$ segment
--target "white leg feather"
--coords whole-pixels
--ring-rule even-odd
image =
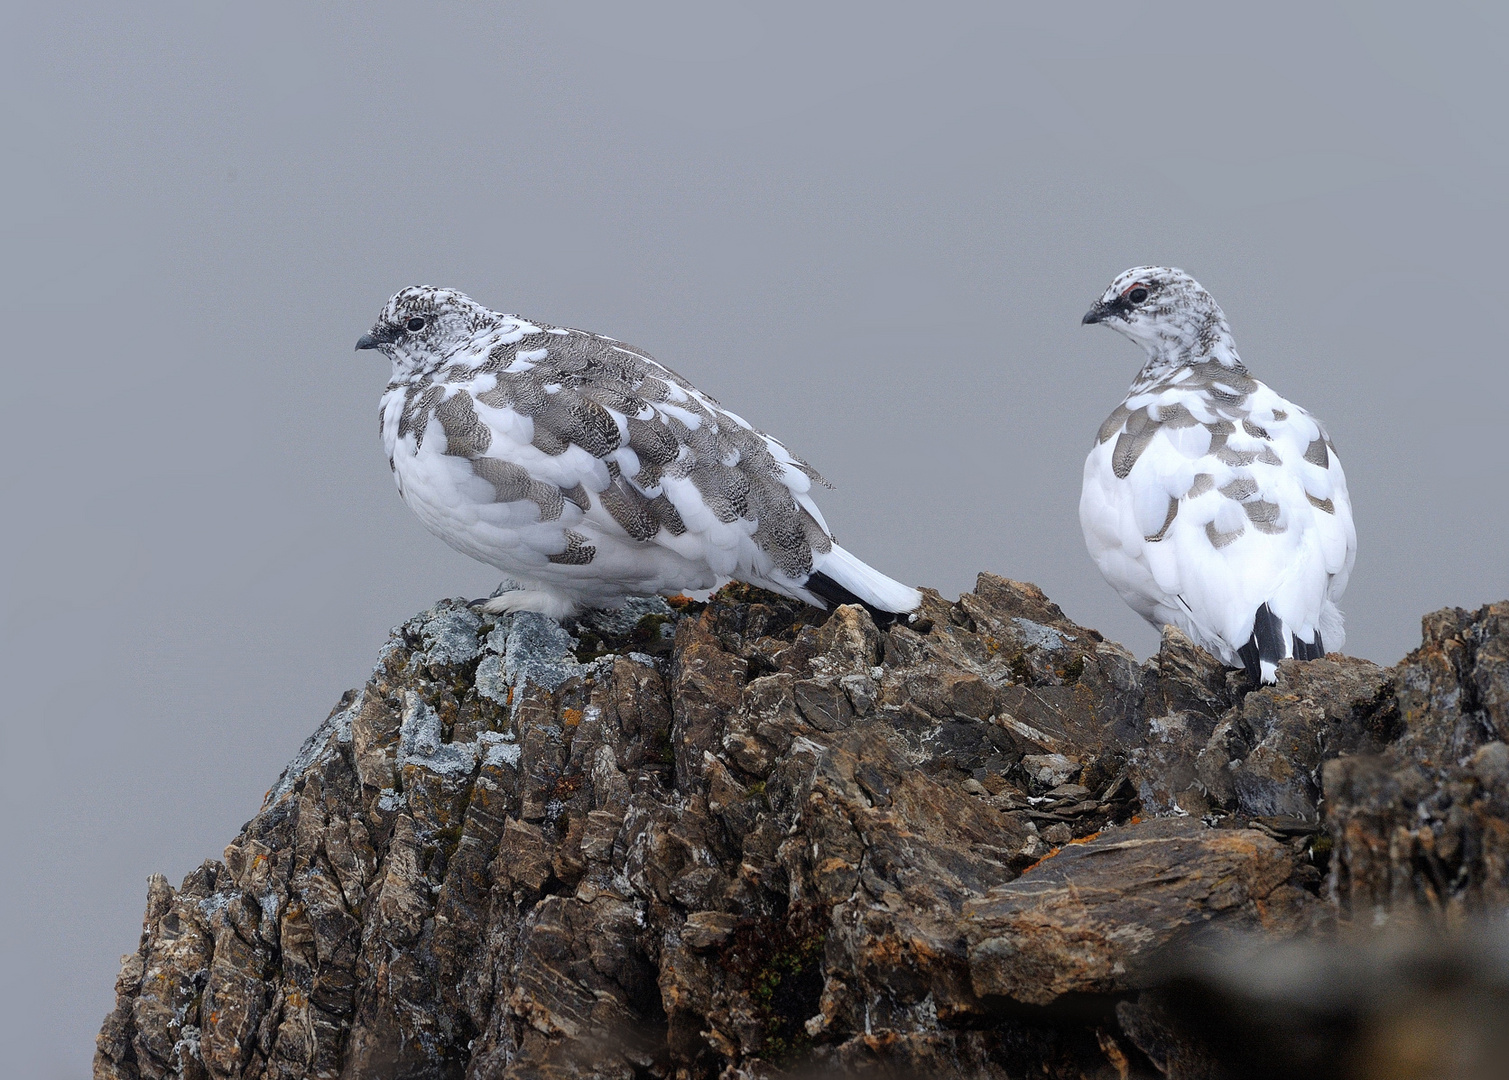
[[[523,611],[536,612],[559,621],[578,613],[580,606],[570,597],[556,591],[536,589],[519,589],[505,592],[478,605],[481,610],[494,614],[504,614]]]

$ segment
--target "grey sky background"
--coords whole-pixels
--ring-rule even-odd
[[[391,292],[412,282],[457,286],[491,307],[606,333],[641,346],[807,457],[838,485],[820,501],[844,544],[888,573],[956,596],[982,568],[1038,583],[1073,616],[1147,654],[1157,639],[1104,584],[1083,550],[1076,512],[1082,457],[1142,360],[1130,342],[1078,320],[1117,272],[1142,261],[1184,266],[1222,302],[1250,370],[1327,421],[1350,478],[1361,550],[1346,601],[1350,652],[1390,664],[1416,644],[1421,613],[1509,597],[1504,435],[1509,63],[1504,5],[1206,4],[685,4],[15,5],[3,18],[4,432],[3,723],[0,1057],[9,1076],[85,1076],[121,954],[136,946],[148,872],[178,878],[231,840],[285,762],[346,688],[362,683],[389,628],[441,596],[486,594],[497,576],[428,536],[398,500],[376,434],[386,362],[351,350]]]

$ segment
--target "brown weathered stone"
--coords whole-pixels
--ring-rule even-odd
[[[1248,694],[1237,709],[1220,722],[1200,756],[1197,771],[1211,805],[1253,816],[1287,816],[1315,820],[1321,793],[1320,763],[1337,755],[1378,752],[1397,729],[1389,700],[1395,686],[1387,671],[1362,659],[1326,658],[1306,663],[1282,662],[1277,683]]]
[[[980,995],[1003,995],[1028,1004],[1045,1005],[1067,992],[1119,992],[1144,984],[1143,962],[1181,932],[1217,919],[1260,927],[1265,919],[1261,904],[1291,876],[1290,854],[1280,843],[1257,831],[1212,829],[1186,817],[1154,820],[1107,831],[1088,842],[1067,847],[1012,882],[994,887],[985,897],[964,905],[971,983]]]

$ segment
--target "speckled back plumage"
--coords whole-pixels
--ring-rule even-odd
[[[1174,624],[1229,663],[1244,665],[1255,678],[1271,681],[1278,658],[1307,658],[1342,649],[1345,634],[1337,602],[1346,586],[1355,556],[1356,540],[1345,477],[1325,428],[1309,414],[1251,376],[1238,355],[1221,308],[1191,276],[1168,267],[1136,267],[1119,275],[1084,320],[1109,325],[1141,344],[1149,357],[1124,400],[1102,424],[1085,465],[1080,514],[1088,548],[1103,574],[1131,606],[1156,626]]]
[[[835,544],[809,492],[822,478],[809,465],[643,352],[611,338],[494,312],[451,290],[416,287],[396,294],[361,347],[382,348],[394,361],[394,374],[382,401],[382,435],[401,494],[424,523],[458,550],[504,570],[524,587],[499,599],[498,610],[538,609],[561,617],[583,607],[614,606],[627,596],[709,588],[730,576],[827,607],[808,586],[816,573],[881,611],[911,610],[918,594],[864,565]]]

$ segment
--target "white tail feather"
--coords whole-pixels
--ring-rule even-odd
[[[922,598],[918,591],[891,578],[868,565],[835,543],[829,552],[814,556],[814,570],[824,574],[868,604],[880,610],[900,613],[914,610],[920,606]]]

